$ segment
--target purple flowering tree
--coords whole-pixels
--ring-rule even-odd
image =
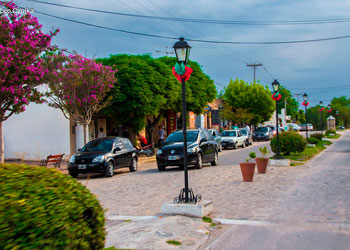
[[[30,15],[30,12],[23,15],[15,13],[14,9],[18,8],[13,1],[8,2],[0,1],[0,8],[7,11],[2,11],[0,15],[0,162],[4,162],[4,156],[3,123],[5,121],[14,114],[18,114],[25,111],[25,107],[30,101],[40,102],[42,96],[36,88],[42,83],[45,70],[42,63],[42,59],[38,56],[44,51],[48,51],[52,49],[51,45],[51,39],[59,30],[45,34],[41,31],[42,27],[38,22],[37,18]]]
[[[117,70],[99,63],[94,60],[85,58],[78,54],[66,56],[63,53],[46,56],[47,68],[47,72],[46,77],[49,89],[49,92],[47,93],[49,105],[61,110],[64,116],[68,119],[72,119],[82,124],[84,128],[84,145],[88,140],[88,125],[90,124],[93,114],[97,112],[104,107],[109,104],[112,98],[106,98],[107,92],[114,88],[116,81],[115,74]]]

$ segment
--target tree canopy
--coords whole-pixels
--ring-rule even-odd
[[[231,120],[235,122],[249,122],[253,124],[257,124],[266,121],[270,119],[275,109],[274,102],[271,98],[271,93],[269,89],[260,84],[256,83],[248,83],[242,80],[236,79],[234,82],[231,78],[230,82],[226,88],[222,98],[224,102],[224,115],[227,114],[225,118]],[[242,112],[247,114],[243,115],[242,116]]]

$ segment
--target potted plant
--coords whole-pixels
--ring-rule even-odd
[[[249,158],[246,159],[246,162],[240,163],[241,172],[242,172],[243,181],[246,182],[252,182],[253,180],[253,179],[255,168],[256,163],[254,162],[249,162],[250,159],[252,159],[256,158],[256,156],[255,152],[251,152],[250,154],[249,152]]]
[[[261,156],[262,157],[256,158],[256,162],[259,175],[260,174],[265,174],[268,162],[268,158],[265,157],[266,155],[270,153],[270,150],[269,152],[266,146],[262,148],[260,147],[259,149]]]

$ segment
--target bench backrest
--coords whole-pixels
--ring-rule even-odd
[[[65,154],[61,154],[59,155],[49,155],[47,158],[47,164],[50,163],[59,163],[61,162],[64,155]]]

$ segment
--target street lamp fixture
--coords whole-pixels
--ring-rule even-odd
[[[190,53],[191,48],[188,44],[184,39],[182,36],[174,45],[173,48],[174,48],[178,63],[181,64],[181,63],[186,64],[188,63],[188,61]]]
[[[272,87],[275,93],[277,93],[279,90],[280,85],[278,81],[276,80],[274,80],[273,84],[272,82]]]
[[[173,200],[177,203],[195,203],[201,200],[201,196],[197,195],[195,196],[192,190],[188,186],[188,181],[187,148],[187,134],[186,123],[187,119],[186,102],[186,97],[185,78],[182,78],[182,116],[183,138],[184,141],[183,146],[183,157],[184,171],[185,187],[181,191],[179,196]],[[173,48],[174,48],[178,63],[186,65],[188,61],[191,47],[186,42],[182,36],[174,45]]]
[[[303,95],[305,109],[305,113],[306,127],[306,140],[308,143],[308,126],[307,111],[308,100],[308,96],[305,92]]]
[[[277,135],[276,133],[277,139],[276,137],[277,141],[277,159],[281,158],[280,157],[279,146],[279,133],[278,116],[278,101],[276,98],[276,129]],[[280,86],[279,82],[275,79],[273,83],[272,84],[273,91],[274,91],[276,95],[278,91]]]

